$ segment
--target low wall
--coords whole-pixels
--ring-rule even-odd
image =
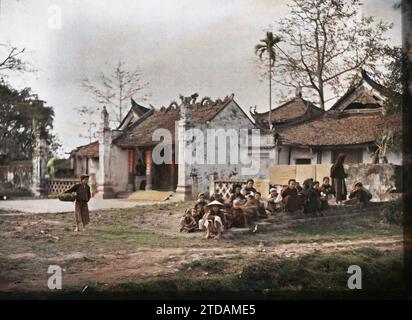
[[[396,190],[396,192],[401,192],[402,173],[401,169],[402,167],[398,165],[388,164],[353,164],[345,166],[346,172],[348,176],[346,180],[346,184],[349,190],[353,184],[359,181],[371,192],[373,196],[372,200],[378,201],[383,200],[389,190]]]
[[[401,192],[402,174],[402,166],[391,164],[352,164],[350,165],[345,165],[345,170],[348,175],[346,182],[348,192],[354,183],[358,182],[362,182],[365,187],[370,190],[373,196],[372,201],[384,201],[391,198],[387,196],[389,191]],[[323,177],[328,177],[330,173],[331,164],[320,164],[318,165],[283,165],[271,166],[268,171],[268,179],[255,179],[256,189],[261,192],[263,197],[268,194],[269,185],[275,185],[279,186],[287,183],[289,179],[295,179],[301,183],[309,177],[322,182]],[[221,192],[224,197],[228,197],[231,186],[235,183],[245,184],[246,180],[228,180],[212,180],[209,189],[210,195],[215,190]]]

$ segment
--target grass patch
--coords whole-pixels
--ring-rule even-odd
[[[263,257],[246,264],[240,272],[221,272],[227,265],[225,261],[209,259],[197,261],[183,265],[180,272],[171,275],[121,283],[107,287],[98,283],[90,284],[86,292],[80,294],[81,288],[72,288],[51,296],[47,293],[36,298],[76,298],[80,297],[84,299],[104,298],[133,299],[151,299],[155,298],[170,299],[217,299],[222,298],[257,299],[320,299],[324,298],[353,299],[384,298],[403,298],[405,293],[402,276],[403,266],[401,253],[383,252],[367,247],[332,255],[311,254],[295,259],[277,260],[273,258]],[[362,270],[362,290],[351,290],[347,288],[347,281],[349,276],[347,272],[348,266],[358,264]],[[213,270],[218,272],[211,276],[188,275],[188,268],[204,270]]]

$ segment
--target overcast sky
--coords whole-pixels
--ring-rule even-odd
[[[121,59],[131,68],[140,67],[150,85],[149,90],[152,96],[147,102],[157,107],[167,105],[181,94],[188,95],[198,91],[200,96],[222,97],[235,92],[235,100],[248,112],[250,106],[257,105],[260,112],[267,108],[267,84],[260,81],[254,54],[254,46],[262,37],[268,26],[287,14],[287,1],[261,0],[58,0],[0,0],[0,43],[9,42],[15,46],[27,48],[29,52],[27,56],[38,72],[21,74],[11,74],[6,81],[18,88],[29,86],[49,105],[55,108],[55,128],[66,152],[79,145],[87,143],[86,139],[77,137],[83,129],[73,108],[85,105],[97,105],[80,86],[80,80],[86,76],[91,78],[101,71],[106,72],[109,64]],[[397,0],[365,0],[362,12],[367,15],[373,15],[395,24],[390,34],[393,44],[401,45],[401,31],[400,10],[394,11],[392,7]],[[56,7],[61,9],[61,29],[51,29],[47,24]]]

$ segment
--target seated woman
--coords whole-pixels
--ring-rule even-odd
[[[252,221],[252,217],[242,206],[242,201],[241,199],[237,199],[233,201],[233,206],[228,210],[226,214],[227,228],[233,228],[231,227],[242,228],[246,228],[251,226]]]
[[[199,193],[198,198],[193,209],[193,214],[192,214],[196,222],[198,223],[200,219],[202,219],[205,213],[205,208],[207,204],[208,203],[204,194],[205,193]]]
[[[324,210],[328,208],[328,200],[326,196],[322,195],[322,193],[320,189],[320,184],[318,181],[314,181],[313,185],[313,189],[317,192],[320,200],[320,210]]]
[[[303,193],[304,197],[303,208],[304,208],[303,212],[306,213],[315,213],[320,211],[320,205],[321,207],[320,198],[318,193],[313,187],[313,180],[309,179],[306,179],[303,184]]]
[[[220,238],[226,223],[224,208],[223,204],[217,201],[213,201],[206,206],[205,214],[202,219],[199,220],[199,230],[206,230],[205,238],[211,238],[213,235],[216,240]]]
[[[283,203],[286,211],[292,213],[298,210],[301,210],[302,206],[302,198],[298,195],[298,191],[296,188],[296,182],[294,179],[290,179],[288,183],[288,186],[283,190],[281,194]]]
[[[349,195],[349,200],[344,201],[344,204],[358,204],[365,205],[371,201],[372,195],[369,190],[366,189],[361,182],[357,182],[353,187]]]
[[[196,221],[193,217],[192,214],[192,210],[195,210],[188,208],[190,209],[186,209],[184,216],[181,218],[180,223],[180,232],[193,232],[197,230],[198,226],[197,222]]]
[[[229,200],[230,207],[231,206],[233,205],[233,201],[238,198],[240,199],[244,202],[245,201],[245,197],[241,192],[241,185],[239,184],[234,184],[232,190]]]

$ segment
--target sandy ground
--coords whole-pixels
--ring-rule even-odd
[[[30,214],[51,213],[64,213],[73,211],[74,205],[72,202],[63,202],[56,199],[33,199],[31,200],[12,200],[0,201],[0,210],[9,211],[13,214],[18,212]],[[89,210],[100,210],[120,208],[131,208],[137,205],[151,205],[157,203],[156,201],[146,201],[146,202],[123,199],[100,199],[92,198],[89,203]]]
[[[398,251],[402,249],[402,234],[396,230],[393,234],[375,234],[372,228],[380,228],[380,224],[371,225],[369,233],[369,220],[359,233],[360,237],[349,240],[334,238],[318,238],[323,234],[303,237],[294,231],[285,229],[252,235],[245,235],[217,240],[205,240],[202,232],[187,234],[178,232],[178,222],[187,203],[179,204],[168,204],[131,208],[137,203],[120,200],[93,201],[90,206],[95,209],[113,205],[126,206],[126,209],[106,210],[96,210],[91,213],[91,223],[87,230],[79,233],[73,232],[73,214],[55,213],[12,215],[6,213],[0,214],[0,292],[47,291],[48,265],[57,264],[63,268],[63,282],[66,287],[81,288],[94,283],[104,286],[156,276],[176,273],[183,264],[205,259],[225,259],[232,262],[231,271],[236,273],[246,262],[263,255],[280,258],[291,258],[315,252],[328,253],[365,247],[372,247],[386,251]],[[33,200],[28,203],[19,204],[18,208],[28,208],[31,203],[40,201],[35,210],[40,213],[43,205],[56,204],[56,200]],[[67,210],[72,212],[72,206],[69,202]],[[285,237],[291,238],[290,243],[285,243]]]

